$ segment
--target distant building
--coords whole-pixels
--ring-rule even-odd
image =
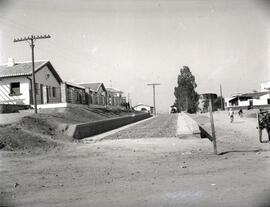
[[[253,107],[258,108],[268,106],[270,105],[270,81],[266,81],[266,82],[261,83],[261,91],[259,92],[243,93],[239,93],[231,95],[231,97],[225,99],[225,106],[228,108],[232,107],[237,108],[248,108],[246,109],[255,108]]]
[[[251,108],[254,106],[260,106],[269,105],[270,103],[270,91],[263,91],[265,92],[260,92],[246,93],[233,95],[230,99],[227,99],[227,107],[242,107]]]
[[[84,87],[79,85],[79,84],[69,82],[66,82],[62,83],[62,97],[63,96],[67,97],[61,101],[73,104],[86,104],[88,103],[86,99],[86,92]],[[63,88],[64,86],[65,88],[64,90]]]
[[[135,109],[133,110],[140,111],[144,111],[149,113],[153,113],[154,106],[153,108],[153,106],[151,106],[144,104],[139,104],[133,107]]]
[[[104,85],[105,84],[98,82],[100,83],[84,83],[78,84],[86,88],[86,93],[88,94],[87,101],[88,99],[88,104],[101,105],[107,105],[107,91]]]
[[[111,88],[106,88],[107,92],[107,101],[108,105],[116,106],[120,106],[125,103],[125,101],[126,99],[122,97],[123,91],[122,91],[118,89],[113,88],[109,87]]]
[[[270,91],[270,80],[262,83],[261,84],[261,92],[263,92]]]
[[[199,98],[199,102],[198,107],[199,111],[202,113],[208,112],[209,102],[211,99],[213,110],[214,111],[218,110],[217,109],[217,106],[214,104],[218,97],[217,94],[211,93],[203,93],[205,94],[200,94]]]

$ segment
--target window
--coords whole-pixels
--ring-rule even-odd
[[[36,95],[39,95],[39,84],[37,83],[35,83],[35,89]]]
[[[56,87],[52,87],[52,96],[55,97],[56,97]]]
[[[48,97],[51,97],[51,86],[47,86]]]
[[[267,99],[267,104],[270,104],[270,99]]]
[[[10,95],[20,95],[20,82],[13,82],[11,83],[10,84]]]

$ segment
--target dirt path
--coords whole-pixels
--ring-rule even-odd
[[[239,116],[235,116],[233,124],[230,121],[227,112],[214,112],[214,118],[216,131],[217,143],[219,148],[219,152],[234,151],[247,151],[266,150],[270,149],[270,144],[263,144],[259,142],[257,126],[257,118],[250,118],[246,117],[240,118]],[[203,127],[211,134],[210,119],[205,115],[193,116],[195,115],[190,115],[193,119],[198,121],[201,125]]]
[[[194,137],[185,137],[185,139],[171,138],[171,132],[165,133],[167,125],[176,117],[168,116],[160,116],[160,120],[153,119],[131,128],[118,133],[121,139],[106,140],[91,144],[74,143],[60,151],[41,155],[37,155],[1,152],[1,198],[16,206],[121,206],[238,206],[253,206],[257,207],[268,206],[270,193],[269,178],[269,153],[265,151],[254,152],[250,151],[242,152],[232,152],[218,156],[212,155],[212,145],[208,140]],[[165,136],[161,139],[149,138],[150,134],[155,136],[161,133]],[[124,139],[127,135],[133,138]],[[141,139],[134,139],[137,135]],[[146,134],[141,134],[144,129]]]

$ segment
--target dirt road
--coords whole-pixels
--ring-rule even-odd
[[[2,203],[6,199],[6,204],[18,206],[159,206],[248,206],[265,207],[270,205],[269,164],[269,146],[263,145],[249,146],[254,143],[251,137],[244,134],[239,129],[250,127],[251,122],[247,121],[239,123],[236,129],[231,130],[232,126],[224,123],[222,114],[216,123],[217,127],[223,129],[217,132],[222,137],[229,137],[234,149],[229,148],[229,141],[225,142],[219,139],[219,146],[226,150],[225,154],[217,156],[212,154],[212,145],[208,140],[190,136],[182,139],[172,136],[175,135],[177,115],[164,115],[117,133],[100,142],[87,144],[83,143],[73,143],[61,150],[35,156],[23,153],[1,152],[1,193]],[[237,140],[243,137],[247,142],[238,149]],[[235,131],[236,136],[227,135],[228,131]]]

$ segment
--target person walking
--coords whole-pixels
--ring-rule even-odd
[[[234,110],[233,112],[232,108],[230,108],[229,111],[230,122],[232,123],[234,119]]]
[[[241,119],[243,116],[243,112],[241,108],[238,113]]]

